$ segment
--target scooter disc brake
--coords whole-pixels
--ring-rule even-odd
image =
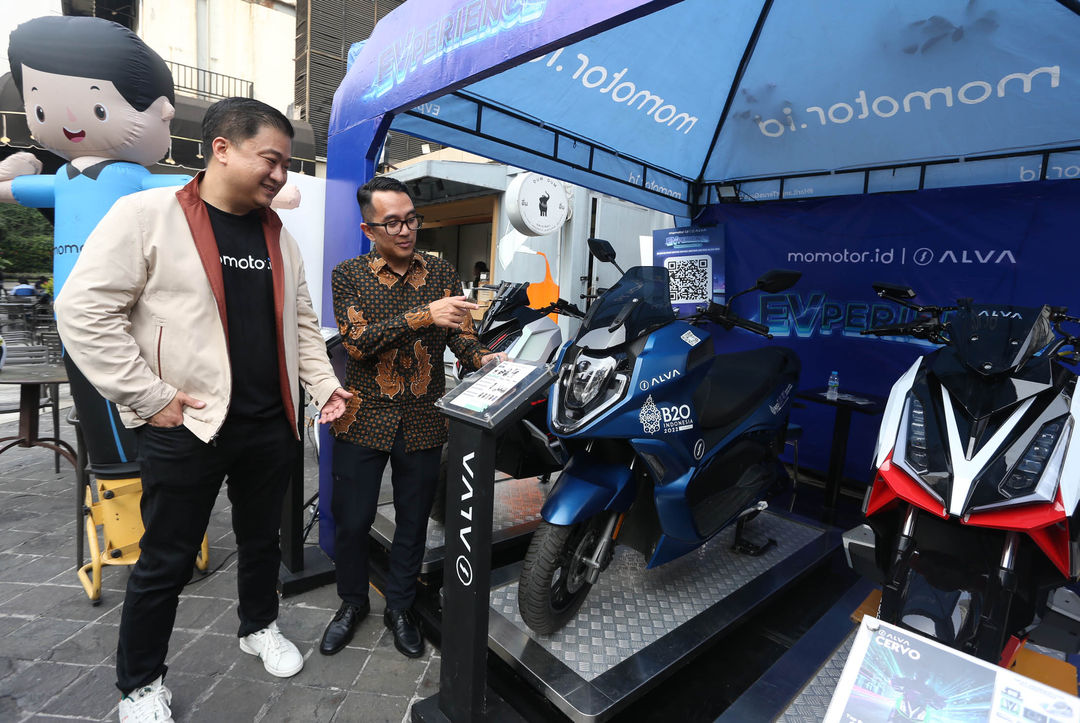
[[[578,591],[586,582],[589,567],[585,561],[591,556],[596,547],[598,535],[595,525],[591,523],[588,528],[584,531],[565,566],[567,578],[566,587],[568,594],[572,595]]]

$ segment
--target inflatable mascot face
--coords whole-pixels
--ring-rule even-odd
[[[172,76],[165,62],[131,31],[116,23],[88,17],[44,16],[21,24],[10,36],[9,57],[13,79],[23,98],[28,125],[35,138],[46,148],[69,161],[81,157],[120,160],[147,166],[166,156],[170,141],[170,123],[175,112]]]
[[[164,60],[127,28],[109,21],[90,17],[44,16],[22,23],[10,35],[8,53],[14,82],[21,93],[30,131],[45,148],[69,161],[54,174],[40,176],[41,162],[29,152],[16,153],[0,162],[0,201],[31,207],[55,209],[53,270],[55,294],[59,295],[88,235],[118,198],[153,187],[183,185],[190,176],[151,173],[147,167],[167,154],[170,142],[170,122],[175,112],[172,76]]]

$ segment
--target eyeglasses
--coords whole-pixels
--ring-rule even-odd
[[[371,227],[383,227],[388,235],[396,235],[400,234],[404,227],[414,231],[420,229],[423,224],[423,216],[418,214],[410,216],[403,221],[402,220],[394,219],[384,223],[366,223]]]

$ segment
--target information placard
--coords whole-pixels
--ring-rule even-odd
[[[477,412],[483,412],[511,392],[534,368],[530,365],[508,361],[497,366],[454,398],[449,404]]]
[[[527,403],[535,393],[551,384],[554,374],[549,365],[506,360],[490,362],[475,373],[468,376],[457,386],[437,401],[436,405],[445,414],[484,428],[492,429],[509,416],[512,411]]]
[[[867,723],[874,721],[983,721],[1063,723],[1080,721],[1080,699],[1006,669],[976,658],[909,631],[867,616],[863,619],[824,720],[828,723]]]

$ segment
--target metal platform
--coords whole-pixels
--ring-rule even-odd
[[[518,480],[503,476],[501,480],[496,478],[493,517],[493,546],[516,540],[533,532],[540,521],[540,512],[548,487],[540,484],[536,477]],[[389,551],[395,528],[395,514],[388,472],[384,478],[380,494],[380,503],[370,534],[377,543]],[[445,527],[441,524],[429,519],[424,556],[419,574],[424,575],[434,572],[441,572],[445,555]]]
[[[824,718],[848,658],[858,628],[854,626],[839,648],[825,662],[818,670],[814,677],[806,684],[784,712],[777,719],[777,723],[805,723],[805,721],[820,721]]]
[[[527,627],[518,614],[517,593],[520,564],[493,573],[488,644],[509,666],[573,721],[602,721],[616,714],[768,599],[826,559],[839,547],[839,532],[768,511],[746,526],[750,538],[773,537],[779,544],[756,559],[730,551],[734,530],[730,528],[694,553],[654,570],[646,570],[640,554],[627,548],[618,548],[614,560],[594,587],[575,619],[564,629],[552,635],[538,635]]]
[[[742,723],[747,720],[784,720],[790,723],[821,720],[828,706],[848,655],[857,626],[852,619],[852,615],[875,587],[866,579],[857,579],[835,602],[770,668],[747,689],[716,719],[716,723]]]
[[[818,669],[814,676],[805,684],[783,712],[775,719],[777,723],[801,723],[822,720],[825,716],[846,663],[859,626],[852,625],[850,631],[839,647]],[[1032,650],[1056,659],[1065,659],[1065,654],[1055,650],[1029,645]],[[720,719],[725,723],[727,719]]]

